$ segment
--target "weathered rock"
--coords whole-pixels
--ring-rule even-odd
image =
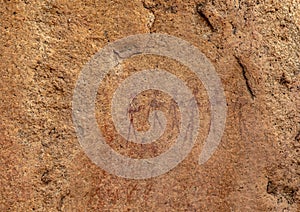
[[[24,0],[14,1],[4,0],[0,5],[0,24],[1,40],[0,51],[1,89],[0,174],[0,211],[88,211],[123,210],[151,211],[300,211],[300,206],[300,138],[300,59],[300,4],[296,1],[253,1],[189,1],[178,0],[112,1],[38,1]],[[209,104],[205,90],[199,80],[187,85],[199,90],[196,96],[201,114],[201,129],[195,147],[186,159],[176,168],[161,176],[145,180],[130,180],[111,175],[91,162],[78,142],[72,120],[72,98],[77,79],[83,67],[95,53],[107,44],[121,38],[140,33],[165,33],[184,39],[200,49],[210,59],[222,81],[226,96],[228,108],[226,127],[221,144],[208,162],[200,167],[197,162],[204,141],[208,133],[209,119]],[[128,143],[115,132],[108,109],[112,95],[119,82],[133,72],[145,68],[159,68],[168,70],[187,82],[193,75],[187,68],[167,58],[147,56],[130,59],[123,64],[124,72],[120,76],[113,69],[100,87],[97,99],[97,118],[99,126],[111,146],[120,153],[138,158],[155,156],[166,150],[172,143],[166,136],[160,143],[143,147]],[[147,130],[146,113],[141,111],[136,120],[142,130]],[[173,103],[169,96],[159,93],[157,98],[167,105]],[[142,103],[153,97],[154,93],[150,91],[138,100]]]

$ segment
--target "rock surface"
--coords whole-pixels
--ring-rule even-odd
[[[5,0],[0,3],[0,68],[2,79],[0,86],[1,96],[0,117],[0,211],[104,211],[108,210],[123,211],[278,211],[300,211],[300,206],[300,48],[300,3],[294,0],[281,1],[277,0],[253,1],[230,0],[224,1],[165,0],[103,1],[63,1]],[[226,127],[221,144],[208,162],[201,166],[196,163],[208,130],[209,120],[207,95],[200,81],[193,82],[188,86],[199,90],[195,97],[201,106],[201,129],[194,148],[187,158],[174,169],[161,176],[145,180],[130,180],[111,175],[91,162],[78,142],[72,120],[72,98],[77,79],[83,67],[95,53],[109,43],[121,38],[140,33],[165,33],[184,39],[200,49],[213,64],[224,86],[228,108]],[[148,56],[128,60],[123,65],[124,72],[120,78],[113,69],[99,89],[97,100],[97,119],[99,126],[112,148],[121,153],[136,157],[153,157],[166,150],[171,144],[166,136],[157,144],[143,147],[129,143],[119,138],[113,127],[109,112],[104,112],[109,108],[110,97],[120,81],[131,73],[144,68],[163,68],[188,81],[192,74],[180,64],[162,57]],[[142,111],[134,121],[145,131],[146,114]],[[167,96],[159,92],[158,99],[168,106],[173,101]],[[148,91],[138,101],[149,101],[156,92]],[[167,116],[168,120],[175,118]]]

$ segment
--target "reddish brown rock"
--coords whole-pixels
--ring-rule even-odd
[[[4,0],[0,5],[0,31],[1,35],[0,56],[1,83],[0,126],[0,211],[103,211],[107,210],[166,211],[300,211],[300,168],[299,164],[300,104],[300,65],[299,58],[300,46],[300,5],[295,1],[191,1],[175,0],[170,1],[156,0],[134,1],[58,1]],[[196,100],[201,103],[201,129],[195,147],[186,159],[174,169],[162,176],[145,180],[128,180],[110,174],[93,164],[83,151],[77,139],[72,120],[72,95],[78,77],[83,67],[95,53],[107,44],[121,38],[138,33],[165,33],[184,39],[200,49],[213,64],[223,83],[228,106],[226,127],[221,144],[208,162],[199,167],[197,160],[208,131],[209,120],[207,95],[201,83],[197,81],[187,86],[200,88]],[[114,131],[110,114],[100,112],[109,106],[109,98],[120,79],[112,71],[101,88],[106,92],[97,96],[97,119],[100,128],[116,150],[135,157],[155,156],[171,145],[166,138],[156,145],[143,148],[125,143]],[[140,68],[168,68],[185,81],[192,75],[187,68],[171,60],[149,56],[135,61],[130,59],[124,65],[124,77]],[[135,122],[146,124],[144,111]],[[173,100],[161,93],[159,97],[169,104]],[[146,101],[154,93],[148,92],[140,101]]]

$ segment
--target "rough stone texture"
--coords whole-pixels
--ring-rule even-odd
[[[300,116],[299,112],[300,104],[300,3],[295,0],[280,1],[274,0],[260,1],[222,0],[202,1],[186,0],[82,1],[61,1],[1,0],[0,5],[0,31],[1,35],[0,56],[1,83],[0,126],[0,211],[103,211],[107,210],[160,211],[300,211]],[[173,170],[162,176],[146,180],[127,180],[109,174],[92,163],[80,147],[72,122],[72,94],[78,76],[85,63],[106,44],[128,35],[153,32],[165,33],[182,38],[197,46],[213,63],[223,83],[228,105],[228,114],[225,133],[218,149],[210,160],[202,166],[198,166],[197,159],[208,130],[209,116],[205,113],[208,104],[206,94],[200,82],[193,82],[190,88],[199,87],[197,100],[202,103],[201,130],[195,147],[187,159]],[[109,105],[109,95],[117,84],[118,80],[113,70],[101,88],[104,93],[98,95],[98,119],[100,128],[109,139],[115,137],[108,113],[102,114],[102,109]],[[150,57],[140,61],[124,63],[125,77],[131,70],[153,65],[163,68],[170,67],[178,77],[185,76],[186,68],[164,58]],[[169,143],[145,148],[124,144],[122,148],[115,141],[123,141],[111,139],[111,146],[121,152],[135,157],[154,156],[167,148]],[[170,98],[159,93],[159,98],[166,99],[166,104],[170,103]],[[152,98],[153,92],[145,93],[146,98]]]

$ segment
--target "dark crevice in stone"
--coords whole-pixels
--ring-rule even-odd
[[[202,17],[212,31],[216,31],[216,30],[213,25],[209,19],[210,17],[206,15],[205,11],[204,13],[205,4],[201,3],[202,4],[197,4],[196,6],[196,10],[200,17]]]
[[[256,96],[250,85],[249,80],[247,76],[247,70],[246,66],[242,63],[239,57],[235,56],[236,59],[238,63],[242,70],[242,74],[246,84],[246,87],[252,99],[254,100]]]

